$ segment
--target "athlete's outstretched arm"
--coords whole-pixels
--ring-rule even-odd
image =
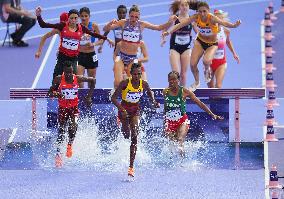
[[[174,25],[169,31],[163,32],[162,36],[164,36],[164,37],[169,35],[183,27],[191,23],[195,20],[196,16],[197,15],[193,15],[183,20],[178,24]]]
[[[49,90],[47,96],[50,97],[60,97],[61,95],[62,94],[57,91],[60,84],[61,79],[61,75],[57,76],[56,76],[53,81],[52,84],[52,85]]]
[[[92,97],[94,93],[94,90],[96,82],[96,78],[92,77],[89,77],[77,75],[78,82],[86,82],[90,83],[90,85],[89,83],[90,87],[87,94],[86,99],[89,104],[91,104],[92,100]]]
[[[151,90],[147,81],[142,80],[143,84],[143,88],[144,88],[147,94],[151,100],[153,105],[154,105],[155,108],[159,108],[160,106],[160,104],[155,100],[153,92]]]
[[[237,62],[239,65],[240,61],[239,56],[237,54],[233,46],[233,44],[230,38],[230,30],[226,29],[223,31],[225,31],[226,37],[226,43],[229,49],[232,53],[234,58]]]
[[[210,115],[214,120],[218,119],[222,120],[220,119],[224,119],[220,116],[216,115],[202,102],[196,97],[194,93],[189,90],[185,88],[183,88],[183,91],[186,97],[188,97],[202,109]]]
[[[41,39],[39,47],[35,55],[36,58],[39,58],[40,57],[42,53],[42,49],[44,45],[46,40],[51,37],[55,35],[56,34],[60,34],[60,33],[57,29],[53,29],[53,30],[47,33],[41,37]]]
[[[40,7],[38,7],[37,6],[36,11],[37,20],[41,28],[54,28],[59,30],[62,31],[65,25],[65,23],[64,22],[53,24],[47,23],[42,19],[41,14],[42,11]]]
[[[111,30],[121,27],[121,29],[124,25],[126,21],[126,19],[122,19],[118,21],[115,19],[111,21],[109,23],[103,27],[103,31],[108,32]]]
[[[212,23],[217,23],[226,27],[230,28],[234,28],[238,27],[241,23],[241,22],[242,21],[238,20],[234,23],[228,22],[230,21],[223,20],[215,16],[212,16]]]
[[[107,40],[107,37],[99,34],[93,31],[90,31],[87,27],[83,26],[82,25],[82,30],[83,32],[92,36],[100,39]]]
[[[145,21],[141,21],[141,24],[143,28],[145,28],[155,30],[161,31],[169,28],[176,19],[177,21],[177,17],[176,15],[172,15],[166,23],[158,25],[153,24]]]

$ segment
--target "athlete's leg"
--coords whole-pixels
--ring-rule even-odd
[[[195,82],[191,86],[191,90],[195,90],[198,87],[200,83],[199,76],[199,71],[197,66],[199,61],[202,56],[204,52],[204,51],[200,43],[196,40],[195,40],[191,55],[190,62],[191,71],[194,77]]]
[[[136,154],[137,148],[137,144],[139,125],[139,116],[135,116],[131,118],[130,119],[131,136],[130,154],[130,163],[129,167],[132,168],[133,168],[133,166]]]
[[[181,54],[180,60],[181,64],[181,69],[180,73],[181,79],[181,84],[182,86],[186,86],[187,78],[187,73],[188,65],[190,64],[191,50],[192,49],[189,49],[185,51]]]
[[[181,56],[176,50],[172,49],[170,49],[170,52],[169,57],[172,71],[175,71],[180,73],[180,69],[181,61],[180,63]]]
[[[215,88],[222,88],[222,85],[226,70],[227,66],[227,63],[225,63],[223,64],[217,68],[217,70],[215,72],[216,79],[216,83]]]
[[[114,69],[113,67],[114,75],[114,88],[117,88],[119,84],[123,79],[123,77],[124,65],[122,60],[116,60],[114,63]]]
[[[84,76],[85,71],[85,67],[81,65],[78,65],[77,71],[78,75],[83,76]],[[80,82],[79,85],[80,88],[84,88],[84,82]]]
[[[212,77],[212,72],[210,66],[211,64],[217,49],[218,49],[218,46],[214,45],[206,49],[206,51],[204,53],[203,60],[204,70],[205,80],[207,84],[211,79]]]

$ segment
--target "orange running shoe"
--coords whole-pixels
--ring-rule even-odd
[[[128,176],[134,177],[134,168],[129,167],[128,170]]]
[[[73,153],[72,150],[72,146],[73,145],[69,144],[67,146],[66,156],[69,158],[71,158]]]
[[[58,152],[55,157],[55,165],[57,168],[61,168],[63,164],[62,162],[62,158],[60,154]]]

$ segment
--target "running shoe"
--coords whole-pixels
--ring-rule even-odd
[[[134,168],[129,167],[128,170],[128,176],[133,177],[134,177]]]
[[[189,90],[193,92],[199,87],[200,87],[200,82],[196,83],[195,81],[194,83],[190,85]]]
[[[72,148],[72,146],[73,145],[69,144],[67,146],[66,156],[69,158],[71,158],[73,153]]]
[[[63,164],[62,162],[62,158],[60,154],[61,153],[57,153],[55,157],[55,165],[57,168],[61,168]]]

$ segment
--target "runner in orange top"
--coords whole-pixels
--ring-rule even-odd
[[[219,30],[219,24],[225,27],[234,28],[238,27],[241,23],[240,19],[233,23],[220,19],[212,14],[211,15],[209,6],[206,2],[200,1],[190,2],[189,8],[193,10],[197,10],[197,13],[185,19],[180,23],[176,25],[170,30],[163,33],[163,37],[168,35],[193,22],[195,22],[197,26],[198,32],[197,38],[196,38],[192,52],[190,62],[191,70],[193,74],[195,81],[189,88],[193,91],[200,86],[199,73],[199,69],[198,71],[197,65],[201,57],[203,56],[204,71],[205,79],[206,83],[210,82],[211,78],[212,78],[212,74],[210,66],[213,58],[218,47],[217,35]]]

